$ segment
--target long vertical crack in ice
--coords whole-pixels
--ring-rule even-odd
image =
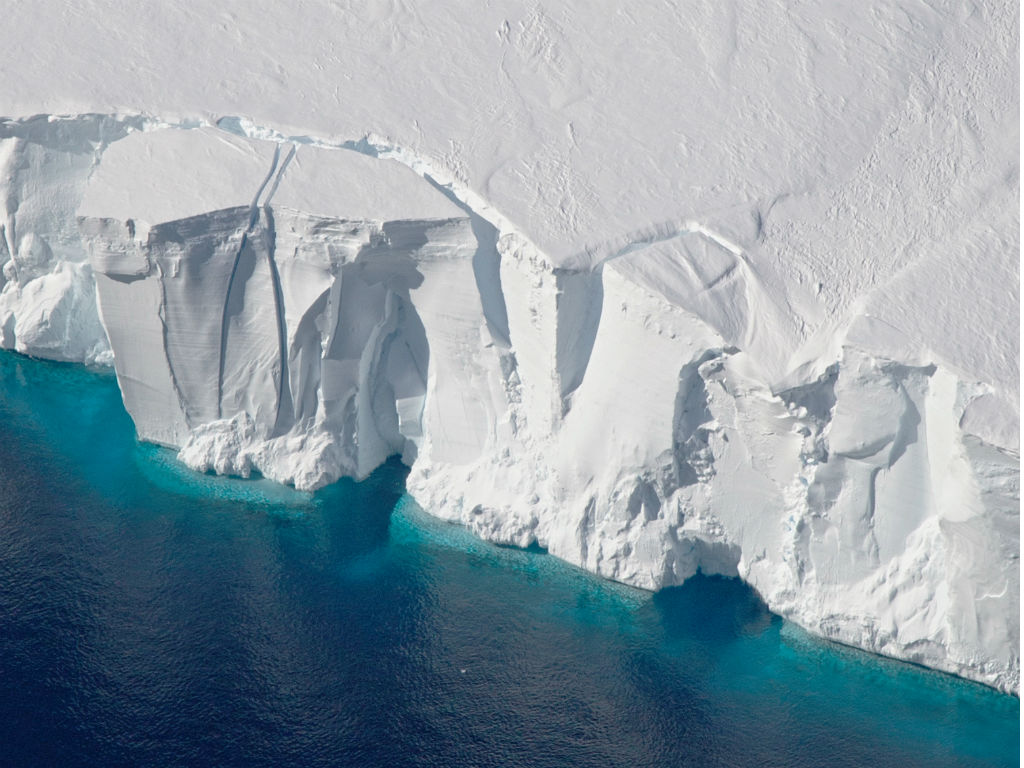
[[[276,260],[276,222],[270,203],[280,184],[283,176],[296,154],[297,146],[293,143],[277,171],[274,181],[263,203],[266,218],[267,256],[274,295],[279,347],[279,366],[277,411],[275,415],[274,430],[275,435],[281,434],[287,427],[293,416],[291,405],[288,359],[288,343],[283,290]],[[278,155],[275,151],[275,166]],[[289,413],[283,411],[287,406]]]
[[[280,275],[275,258],[276,252],[276,225],[272,209],[268,205],[265,209],[267,244],[267,258],[274,296],[279,348],[279,369],[277,395],[277,407],[274,423],[274,436],[282,433],[286,428],[284,422],[290,422],[293,414],[284,412],[286,405],[290,408],[291,403],[288,373],[288,344],[283,292]]]
[[[247,230],[243,233],[238,247],[236,251],[224,297],[220,338],[219,366],[217,392],[217,408],[218,418],[223,418],[223,386],[224,382],[230,307],[229,302],[236,277],[239,264],[243,253],[248,244],[249,236],[255,229],[259,222],[259,200],[265,189],[274,175],[280,159],[280,144],[275,144],[274,151],[270,168],[256,192],[251,203]]]

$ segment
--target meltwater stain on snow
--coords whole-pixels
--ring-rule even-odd
[[[490,545],[425,513],[403,491],[406,469],[391,460],[361,483],[344,481],[308,495],[265,482],[183,473],[167,451],[138,445],[112,376],[2,353],[0,364],[0,670],[8,694],[0,698],[0,762],[12,765],[431,766],[894,765],[908,767],[1017,765],[1019,701],[988,688],[822,642],[768,612],[753,592],[736,580],[702,576],[655,594],[613,584],[540,553]]]

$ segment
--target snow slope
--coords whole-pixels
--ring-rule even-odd
[[[544,544],[552,554],[613,578],[650,588],[679,583],[698,569],[740,575],[775,609],[823,636],[1019,690],[1019,353],[1017,9],[1014,3],[685,3],[593,12],[591,5],[487,3],[470,15],[454,4],[308,2],[296,8],[257,2],[178,3],[162,8],[95,0],[64,8],[17,4],[0,32],[2,221],[0,343],[34,355],[113,364],[141,437],[177,446],[191,466],[243,474],[254,470],[312,489],[343,474],[362,476],[395,451],[413,465],[408,487],[427,509],[498,541]]]

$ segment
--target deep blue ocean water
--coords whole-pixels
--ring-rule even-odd
[[[344,481],[311,497],[264,481],[234,480],[190,473],[168,451],[137,443],[112,375],[0,353],[0,766],[829,766],[1017,766],[1020,701],[985,687],[819,641],[769,613],[751,590],[732,580],[702,577],[653,595],[603,581],[540,553],[491,546],[422,512],[403,492],[404,469],[394,461],[360,484]]]

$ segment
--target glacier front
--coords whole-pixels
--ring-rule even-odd
[[[825,637],[965,676],[1016,693],[1019,689],[1019,285],[1015,94],[1006,59],[1016,43],[1010,4],[980,4],[973,14],[894,1],[860,11],[701,4],[689,19],[623,16],[617,30],[573,25],[571,3],[556,13],[496,5],[470,20],[449,9],[385,29],[431,29],[462,58],[447,79],[422,78],[434,41],[415,51],[404,35],[378,39],[382,22],[348,30],[363,54],[320,52],[301,75],[266,72],[266,56],[298,62],[331,41],[296,18],[251,18],[246,4],[221,3],[236,32],[258,36],[262,46],[239,46],[236,72],[262,73],[261,90],[226,76],[205,96],[210,60],[181,69],[172,54],[137,42],[175,19],[131,17],[116,58],[141,62],[158,74],[137,84],[106,73],[138,107],[127,110],[105,79],[48,81],[41,101],[18,79],[7,118],[1,124],[0,344],[26,354],[112,365],[140,438],[179,448],[181,460],[198,469],[246,476],[255,471],[305,490],[368,473],[394,453],[412,467],[407,489],[428,510],[498,542],[529,545],[613,579],[650,589],[679,584],[698,570],[742,577],[780,614]],[[657,97],[622,82],[623,71],[665,87]],[[379,58],[393,64],[387,89],[371,87]],[[772,54],[780,40],[797,51],[792,60]],[[306,42],[301,52],[287,47],[299,26]],[[678,94],[673,65],[694,87]],[[680,46],[670,31],[689,31],[694,46]],[[303,93],[329,94],[316,110]]]

